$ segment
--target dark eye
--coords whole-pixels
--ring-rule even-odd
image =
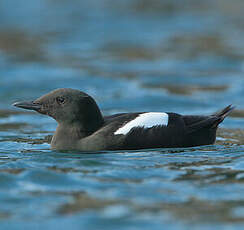
[[[65,103],[65,99],[62,97],[57,97],[56,100],[59,105],[60,103],[60,105]]]

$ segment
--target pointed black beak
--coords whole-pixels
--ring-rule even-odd
[[[33,102],[34,101],[29,102],[17,102],[12,105],[20,108],[31,110],[35,110],[36,111],[40,109],[41,109],[41,104]]]

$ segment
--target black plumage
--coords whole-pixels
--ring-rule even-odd
[[[13,105],[21,108],[34,110],[40,113],[48,115],[52,117],[58,122],[58,126],[52,140],[51,145],[52,149],[65,150],[97,151],[102,150],[132,150],[154,148],[188,147],[213,144],[216,138],[216,131],[218,126],[234,108],[230,105],[217,113],[207,116],[183,115],[172,113],[162,113],[165,119],[161,125],[161,123],[151,126],[146,126],[142,123],[130,128],[127,132],[118,132],[118,130],[136,119],[142,115],[146,115],[150,120],[150,113],[123,113],[110,116],[102,116],[102,115],[94,99],[88,95],[78,90],[68,89],[58,89],[31,102],[18,102]]]

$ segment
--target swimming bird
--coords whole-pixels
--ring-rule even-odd
[[[47,115],[55,119],[58,124],[57,128],[51,142],[51,148],[58,150],[71,150],[90,151],[113,150],[132,150],[156,148],[189,147],[214,144],[216,137],[216,131],[218,126],[234,108],[231,104],[221,111],[208,116],[186,115],[182,115],[170,112],[149,112],[127,113],[122,113],[109,116],[103,116],[97,104],[93,98],[87,94],[78,90],[66,88],[61,88],[53,91],[33,101],[27,102],[17,102],[12,105],[25,109],[34,110],[39,113]]]

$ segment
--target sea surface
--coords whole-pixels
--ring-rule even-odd
[[[87,1],[47,0],[7,0],[0,3],[0,228],[10,230],[21,229],[30,230],[48,229],[97,230],[139,230],[143,229],[160,230],[240,230],[244,229],[244,27],[244,1],[240,0],[149,0],[91,0]],[[221,124],[215,145],[177,149],[153,149],[147,150],[88,153],[50,151],[50,139],[56,127],[56,122],[49,117],[14,108],[12,102],[27,100],[33,100],[50,91],[62,87],[68,87],[82,90],[94,97],[101,109],[104,115],[125,112],[147,111],[174,112],[185,114],[211,114],[232,103],[237,109]]]

